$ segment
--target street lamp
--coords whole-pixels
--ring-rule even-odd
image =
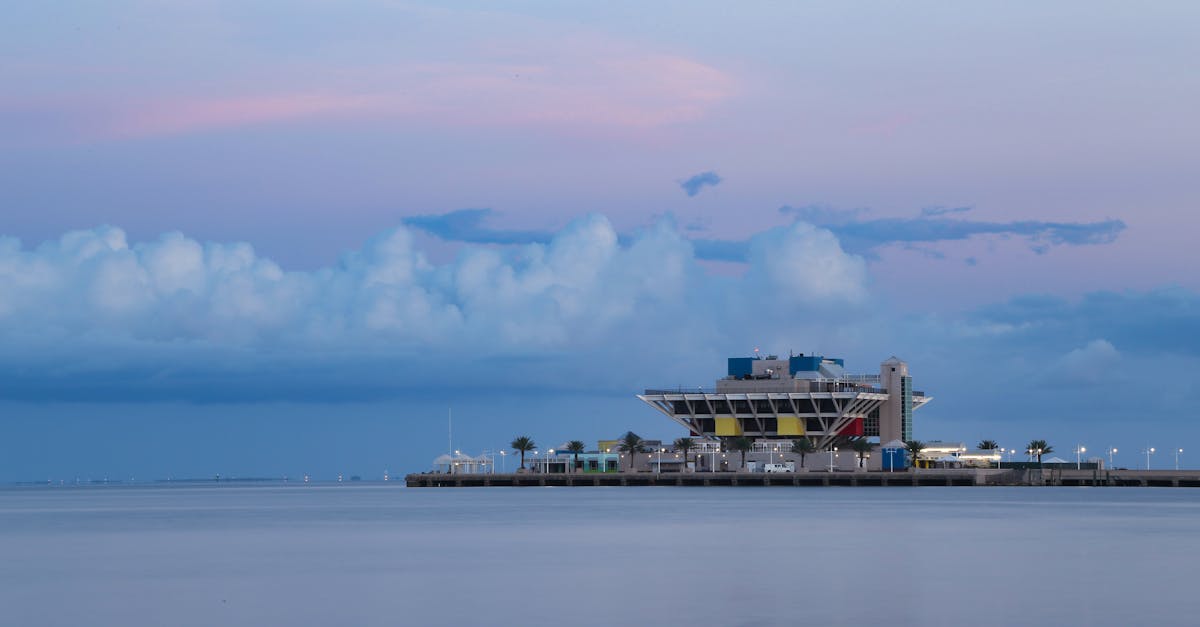
[[[1003,461],[1003,456],[1006,450],[1006,449],[1002,447],[997,450],[999,451],[997,459],[997,469],[1000,469]]]
[[[1182,448],[1178,448],[1175,454],[1175,470],[1178,471],[1179,469],[1179,456],[1183,453],[1183,449]]]
[[[1077,458],[1077,470],[1081,470],[1081,454],[1086,452],[1086,448],[1082,446],[1078,445],[1075,450]]]
[[[501,449],[500,453],[502,462],[502,473],[506,473],[506,466],[505,462],[506,458],[506,451]],[[494,464],[493,466],[493,474],[494,472]]]
[[[1149,470],[1150,468],[1150,456],[1156,452],[1155,447],[1148,447],[1143,450],[1143,452],[1146,456],[1146,469]]]
[[[545,461],[546,463],[546,471],[545,469],[546,474],[550,474],[550,462],[554,455],[554,449],[548,449],[548,455]]]
[[[1113,465],[1113,455],[1119,451],[1116,447],[1111,447],[1108,450],[1109,464],[1110,470]]]
[[[834,458],[835,454],[838,450],[837,446],[830,447],[830,461],[829,470],[831,473],[834,472],[835,466]]]

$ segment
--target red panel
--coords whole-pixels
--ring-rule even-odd
[[[854,419],[839,431],[838,435],[845,436],[863,436],[864,432],[864,419],[860,417]]]

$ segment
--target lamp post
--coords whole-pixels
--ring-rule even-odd
[[[837,446],[830,447],[830,459],[829,472],[834,472],[835,466],[834,458],[835,454],[838,450]]]
[[[997,469],[1000,469],[1003,461],[1003,456],[1006,449],[1000,448],[997,450],[999,451],[997,459]]]
[[[1081,454],[1086,452],[1086,448],[1078,444],[1075,450],[1077,458],[1077,470],[1081,470]]]
[[[506,455],[506,451],[502,450],[501,449],[500,454],[502,462],[502,473],[505,473],[506,469],[506,463],[505,465]],[[494,465],[493,467],[493,473],[494,471]]]
[[[1182,455],[1183,449],[1179,447],[1176,451],[1175,456],[1175,470],[1178,471],[1179,469],[1179,457],[1181,453]]]
[[[531,465],[529,469],[531,472],[535,470],[539,464],[538,465],[537,458],[540,452],[537,450],[532,451],[534,459],[531,461]]]
[[[546,459],[546,474],[550,474],[550,463],[553,458],[554,454],[554,449],[548,449],[548,456]]]
[[[1143,452],[1146,456],[1146,470],[1150,470],[1150,456],[1156,452],[1155,447],[1148,447],[1143,450]]]
[[[1113,455],[1119,451],[1116,447],[1111,447],[1108,449],[1109,465],[1110,470],[1113,465]]]
[[[606,474],[607,470],[607,455],[611,450],[610,448],[606,448],[603,455],[601,457],[601,472]]]

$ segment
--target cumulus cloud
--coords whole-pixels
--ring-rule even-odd
[[[1104,339],[1096,339],[1079,348],[1073,349],[1054,362],[1053,367],[1047,374],[1047,380],[1052,382],[1085,385],[1093,385],[1112,380],[1114,376],[1121,374],[1118,367],[1121,355],[1111,343]]]
[[[720,184],[723,179],[714,171],[706,171],[697,174],[679,183],[681,187],[689,197],[693,197],[697,195],[706,187],[714,187]]]
[[[758,293],[784,295],[771,306],[779,316],[795,319],[817,303],[856,308],[865,296],[863,261],[842,251],[831,233],[804,224],[770,231],[752,241],[752,271],[744,280],[707,276],[697,264],[694,246],[667,220],[622,238],[603,215],[581,218],[545,239],[503,249],[467,246],[452,263],[434,264],[417,248],[408,226],[389,229],[344,255],[336,265],[309,272],[287,271],[245,243],[204,243],[174,232],[151,241],[130,243],[122,230],[110,226],[72,232],[28,250],[11,237],[0,241],[0,397],[74,398],[181,397],[292,398],[328,394],[359,396],[441,385],[469,373],[476,385],[548,387],[595,386],[651,368],[650,354],[711,350],[731,341],[728,325]],[[579,352],[612,367],[579,369]]]

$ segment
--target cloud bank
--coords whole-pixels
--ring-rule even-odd
[[[580,218],[542,241],[500,247],[467,244],[452,262],[434,263],[418,248],[411,227],[401,226],[382,232],[328,267],[306,272],[288,271],[244,243],[201,242],[176,232],[134,243],[117,227],[73,231],[29,249],[13,238],[0,238],[0,400],[31,403],[68,401],[246,403],[285,401],[327,403],[460,398],[478,393],[564,398],[623,398],[644,387],[708,385],[729,355],[747,354],[755,346],[840,355],[855,372],[870,372],[891,353],[910,361],[922,388],[937,395],[936,407],[923,411],[922,428],[945,437],[1001,423],[1029,438],[1055,420],[1119,420],[1133,412],[1169,420],[1200,400],[1193,386],[1173,386],[1152,397],[1103,394],[1116,382],[1129,389],[1158,389],[1161,372],[1193,372],[1200,366],[1200,295],[1178,287],[1142,292],[1098,292],[1076,299],[1028,295],[962,313],[908,312],[874,293],[867,260],[846,250],[832,230],[799,221],[756,234],[745,244],[746,271],[736,276],[706,273],[698,248],[667,220],[621,238],[603,215]]]
[[[867,275],[863,259],[844,252],[830,232],[802,224],[766,231],[751,242],[751,271],[738,280],[707,276],[697,264],[693,246],[665,221],[622,240],[602,215],[578,219],[544,242],[523,244],[511,250],[467,246],[453,263],[436,266],[415,246],[411,230],[402,226],[383,232],[332,266],[309,272],[288,272],[244,243],[205,243],[171,232],[153,241],[130,243],[122,230],[110,226],[72,232],[28,250],[12,238],[0,239],[0,367],[0,397],[103,398],[129,396],[200,398],[213,395],[252,399],[330,394],[371,395],[442,385],[469,371],[475,384],[545,386],[605,385],[650,368],[646,356],[691,350],[709,351],[728,344],[726,321],[753,314],[769,327],[787,318],[834,307],[852,311],[865,301]],[[625,360],[646,365],[623,369],[586,369],[577,376],[556,369],[584,352],[609,365]],[[757,294],[777,294],[772,310],[758,312],[752,303]]]
[[[1101,245],[1113,242],[1126,228],[1125,223],[1117,218],[1093,222],[1016,221],[998,222],[952,218],[946,216],[966,213],[970,208],[943,208],[925,209],[920,216],[912,218],[892,218],[860,219],[857,212],[839,212],[819,207],[784,207],[779,211],[797,219],[811,222],[828,229],[837,235],[847,250],[862,254],[892,244],[926,244],[964,240],[978,236],[1021,237],[1029,243],[1030,249],[1038,253],[1045,253],[1051,246],[1068,245]]]
[[[932,258],[943,259],[944,255],[932,246],[940,243],[990,236],[1023,238],[1034,252],[1041,254],[1056,246],[1104,245],[1114,242],[1127,226],[1123,221],[1114,219],[1092,222],[1017,221],[994,222],[948,218],[944,216],[966,213],[970,208],[924,209],[919,217],[867,219],[861,217],[865,209],[842,210],[819,207],[785,207],[779,211],[793,218],[795,224],[810,224],[834,234],[845,251],[868,258],[874,257],[878,249],[891,245],[901,245]],[[403,220],[404,225],[430,233],[447,241],[481,244],[514,245],[550,242],[554,234],[548,231],[503,229],[485,226],[484,221],[495,214],[491,209],[463,209],[440,214],[413,216]],[[694,237],[689,240],[698,258],[703,260],[745,263],[750,260],[752,241]],[[623,234],[618,236],[622,244],[631,241],[632,235]],[[974,266],[977,259],[973,256],[965,262]]]

